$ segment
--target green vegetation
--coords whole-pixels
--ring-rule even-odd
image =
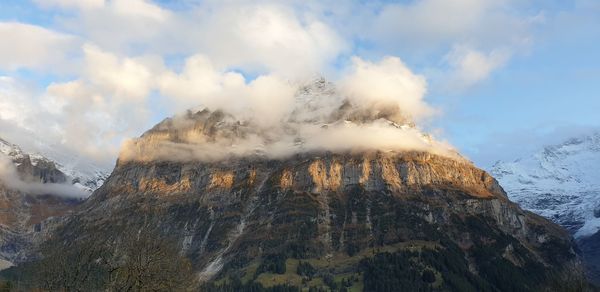
[[[134,234],[123,234],[118,242],[98,242],[82,238],[75,244],[52,241],[48,242],[42,249],[43,258],[38,261],[25,264],[2,271],[2,276],[12,282],[18,282],[21,290],[28,291],[34,290],[49,291],[165,291],[184,291],[189,289],[195,284],[190,262],[179,254],[177,247],[173,242],[163,239],[154,232],[149,231]],[[7,282],[0,289],[6,289],[11,290],[11,282]]]
[[[310,263],[306,262],[300,262],[298,265],[297,270],[297,274],[301,276],[309,278],[309,279],[313,277],[317,271]]]
[[[16,289],[11,281],[0,281],[0,292],[8,292],[12,291]]]
[[[263,259],[260,265],[257,270],[257,274],[263,273],[267,273],[269,272],[279,274],[284,274],[286,271],[286,256],[279,254],[272,254],[270,255],[266,255]]]

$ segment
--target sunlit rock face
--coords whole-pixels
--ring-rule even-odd
[[[362,287],[367,291],[381,290],[378,285],[411,287],[417,290],[434,288],[459,291],[503,291],[536,290],[552,287],[552,280],[565,278],[581,279],[580,264],[569,235],[558,226],[513,204],[493,177],[475,167],[450,147],[421,132],[397,111],[388,112],[379,107],[357,108],[347,102],[330,108],[293,111],[289,118],[276,125],[261,125],[255,118],[240,119],[223,112],[204,109],[163,121],[137,139],[126,144],[110,177],[55,234],[55,241],[75,243],[84,238],[108,242],[118,248],[119,239],[125,235],[153,231],[178,245],[182,254],[191,260],[198,280],[209,290],[240,290],[240,286],[218,287],[233,283],[269,287],[286,284],[298,287]],[[310,99],[299,103],[310,108]]]
[[[288,260],[301,259],[328,262],[317,268],[330,270],[335,274],[360,273],[359,257],[383,249],[400,252],[409,246],[433,250],[452,250],[473,277],[482,277],[488,263],[479,258],[483,248],[494,255],[489,261],[500,261],[518,273],[533,265],[544,271],[557,271],[579,265],[568,235],[556,225],[521,209],[509,201],[495,179],[466,161],[420,152],[387,152],[372,151],[357,153],[306,153],[281,160],[252,157],[211,162],[134,162],[120,162],[107,181],[82,207],[82,212],[72,217],[59,234],[65,240],[75,240],[80,236],[97,236],[108,237],[158,227],[165,237],[174,238],[181,247],[181,252],[191,259],[200,280],[208,282],[223,278],[247,276],[258,281],[262,274],[255,269],[267,258],[281,256]]]

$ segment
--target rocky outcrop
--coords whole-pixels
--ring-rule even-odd
[[[389,260],[389,256],[411,258],[415,264],[410,273],[433,271],[436,286],[444,290],[460,290],[466,286],[476,290],[537,289],[551,284],[552,275],[580,277],[578,259],[569,236],[564,230],[544,219],[521,209],[510,201],[495,179],[466,161],[420,152],[362,152],[358,153],[308,153],[284,159],[238,158],[214,162],[148,162],[120,161],[106,182],[56,234],[58,239],[76,242],[81,237],[113,238],[117,242],[121,234],[156,229],[179,244],[182,253],[191,260],[198,279],[206,283],[230,283],[232,279],[269,286],[285,283],[305,287],[342,284],[323,282],[330,278],[357,279],[343,285],[379,285],[370,273],[378,261]],[[298,275],[296,269],[304,260],[316,270],[311,277]],[[442,263],[435,260],[447,257],[453,259]],[[283,270],[273,268],[283,265]]]

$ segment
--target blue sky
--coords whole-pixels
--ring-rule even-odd
[[[556,143],[570,135],[578,135],[581,128],[597,128],[600,124],[600,115],[596,114],[600,106],[600,26],[599,9],[584,12],[573,10],[572,5],[566,5],[568,11],[554,13],[572,13],[578,21],[555,24],[546,29],[542,28],[537,41],[533,44],[528,53],[513,59],[481,85],[462,94],[456,107],[442,105],[446,110],[445,128],[452,142],[482,165],[490,165],[495,159],[509,159],[518,157],[520,151],[538,147],[547,143]],[[443,104],[448,100],[439,100]],[[572,134],[566,129],[572,128]],[[524,140],[524,136],[531,137]]]
[[[36,144],[27,136],[61,145],[84,156],[114,157],[121,139],[139,134],[163,118],[194,104],[182,90],[167,90],[153,75],[185,77],[181,73],[192,56],[203,55],[214,71],[240,73],[248,84],[259,76],[276,75],[291,80],[301,80],[307,76],[323,75],[332,80],[342,78],[352,65],[353,57],[376,63],[388,56],[399,57],[413,73],[423,75],[427,82],[427,92],[421,100],[438,110],[437,114],[422,121],[421,127],[448,141],[478,165],[487,168],[496,160],[512,160],[547,143],[556,143],[570,136],[593,130],[600,126],[600,16],[600,2],[592,0],[544,1],[489,0],[355,1],[250,1],[50,0],[23,1],[7,0],[0,3],[0,36],[3,41],[0,59],[0,134],[26,144]],[[104,155],[100,148],[111,148]],[[46,122],[31,122],[46,117]],[[78,137],[68,136],[73,131]]]

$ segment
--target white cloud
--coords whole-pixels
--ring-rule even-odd
[[[85,59],[86,76],[89,81],[103,89],[107,94],[124,99],[131,99],[137,101],[145,100],[153,84],[153,75],[160,72],[152,72],[150,67],[137,60],[130,58],[119,59],[116,55],[104,52],[97,47],[90,45],[85,45],[83,48]],[[154,69],[160,70],[160,65],[157,65]]]
[[[450,88],[457,89],[462,89],[467,88],[475,84],[488,78],[492,72],[506,64],[511,55],[509,51],[500,49],[491,51],[487,54],[464,46],[456,46],[445,58],[447,63],[452,67],[449,72],[448,81]]]
[[[68,8],[87,9],[91,9],[103,7],[105,3],[105,0],[34,0],[37,4],[43,7],[49,8],[50,7]]]
[[[499,1],[461,0],[425,0],[411,2],[407,4],[391,4],[384,6],[374,22],[375,36],[382,42],[400,43],[407,42],[403,45],[422,47],[427,46],[433,46],[463,38],[476,31],[489,10],[495,7]]]
[[[214,5],[198,9],[193,22],[187,24],[198,26],[198,33],[195,40],[200,48],[216,63],[222,66],[237,66],[292,76],[319,73],[326,63],[334,58],[346,48],[346,44],[333,29],[317,19],[309,17],[302,18],[288,7],[273,4],[267,5],[253,5],[246,2]]]
[[[531,17],[539,13],[539,11],[530,16],[517,13],[515,7],[519,5],[519,1],[509,0],[491,0],[487,1],[471,0],[424,0],[405,3],[396,3],[384,5],[376,15],[374,20],[363,32],[366,38],[374,40],[382,45],[410,47],[419,51],[432,51],[459,43],[468,42],[475,45],[495,47],[500,44],[506,45],[519,42],[530,35]]]
[[[44,183],[37,181],[35,181],[31,178],[22,178],[18,173],[13,163],[8,157],[1,153],[0,154],[0,183],[10,189],[20,191],[32,195],[41,195],[50,194],[67,197],[78,198],[84,198],[89,196],[89,193],[70,184],[48,183]]]
[[[143,0],[114,0],[110,2],[112,8],[117,14],[124,15],[130,17],[138,17],[143,18],[150,19],[161,22],[165,21],[169,17],[170,13],[149,1]]]
[[[355,103],[380,108],[399,107],[401,113],[410,119],[419,119],[431,116],[434,112],[432,108],[423,101],[426,91],[426,82],[424,77],[413,73],[398,57],[387,57],[376,63],[365,61],[357,57],[353,57],[351,72],[341,80],[341,90],[345,94]]]
[[[4,42],[0,49],[0,69],[10,70],[14,70],[22,68],[45,69],[52,68],[56,72],[62,72],[70,69],[68,55],[77,51],[78,45],[78,40],[74,37],[43,28],[38,26],[15,22],[0,22],[0,38]]]
[[[28,115],[32,106],[27,98],[23,97],[29,95],[29,93],[26,89],[13,78],[8,76],[0,76],[0,119],[5,120],[10,120],[23,127],[25,123],[24,117]]]
[[[378,62],[369,62],[354,56],[352,65],[337,83],[339,91],[335,86],[322,93],[313,92],[306,96],[299,94],[296,87],[274,75],[263,75],[249,82],[237,73],[216,70],[214,65],[202,56],[197,55],[187,60],[184,70],[179,74],[167,71],[163,77],[161,91],[165,96],[174,97],[190,106],[195,105],[208,106],[210,110],[223,110],[226,117],[217,124],[224,130],[211,134],[198,130],[196,123],[189,114],[180,115],[160,127],[171,127],[178,137],[176,141],[170,140],[170,135],[152,134],[125,143],[120,156],[121,160],[216,160],[228,157],[253,155],[260,152],[269,157],[279,158],[298,153],[315,151],[418,150],[456,157],[451,146],[423,134],[412,124],[413,118],[421,119],[429,116],[435,112],[424,100],[426,82],[423,77],[415,74],[397,57],[387,57]]]
[[[384,51],[389,50],[402,52],[406,56],[413,56],[420,60],[426,59],[427,65],[434,68],[427,71],[443,74],[441,76],[430,76],[435,78],[450,79],[460,83],[459,87],[452,88],[453,91],[458,89],[465,90],[490,76],[492,72],[508,62],[513,55],[527,52],[532,42],[533,28],[542,23],[543,13],[535,11],[530,16],[517,8],[525,3],[512,0],[492,0],[488,1],[470,0],[425,0],[383,5],[378,13],[373,14],[374,20],[361,31],[362,37],[376,44],[377,50]],[[453,70],[445,72],[440,64],[452,66]]]
[[[174,112],[178,112],[200,106],[207,107],[213,110],[224,110],[233,114],[246,118],[249,113],[260,116],[262,121],[270,123],[283,117],[284,113],[290,109],[293,102],[293,95],[296,89],[289,83],[274,75],[262,75],[251,81],[247,81],[242,74],[230,71],[219,71],[207,57],[200,55],[196,55],[187,59],[184,69],[180,74],[167,70],[160,78],[160,92],[171,101],[171,107]]]
[[[401,118],[423,120],[436,112],[424,100],[427,90],[425,78],[412,72],[399,58],[390,57],[374,63],[355,57],[347,67],[350,52],[377,60],[381,55],[405,53],[411,57],[425,56],[424,67],[435,66],[442,79],[450,80],[462,89],[483,81],[531,42],[530,27],[538,20],[513,12],[514,0],[428,0],[397,3],[368,2],[242,1],[198,1],[183,10],[171,10],[149,0],[35,0],[42,8],[69,10],[56,14],[52,26],[78,37],[31,25],[16,23],[0,23],[0,38],[15,40],[16,46],[0,47],[0,69],[34,68],[44,74],[57,72],[67,63],[72,77],[70,81],[59,81],[33,92],[5,84],[4,100],[0,100],[0,122],[24,125],[34,133],[95,159],[113,156],[119,139],[137,134],[149,127],[149,115],[167,115],[200,105],[215,109],[224,109],[242,117],[259,116],[264,119],[264,126],[276,123],[291,112],[298,114],[293,96],[295,82],[320,73],[339,78],[340,95],[328,101],[316,101],[314,109],[319,114],[302,112],[299,119],[321,118],[337,106],[343,97],[348,97],[355,105],[368,109],[373,116],[401,114]],[[151,96],[162,105],[149,104]],[[348,72],[340,72],[345,65]]]
[[[0,79],[0,128],[3,134],[12,135],[14,127],[21,128],[24,135],[36,134],[36,139],[84,157],[105,164],[111,163],[117,153],[123,138],[138,134],[146,128],[150,113],[147,101],[150,92],[155,86],[156,82],[151,72],[160,72],[162,67],[152,58],[134,58],[120,57],[87,44],[84,48],[84,70],[78,78],[70,81],[50,83],[42,92],[28,91],[22,82],[14,78],[4,77]],[[37,142],[17,137],[4,137],[16,142],[23,141],[30,144]]]
[[[160,77],[159,86],[162,94],[172,99],[173,103],[170,104],[172,110],[176,111],[182,111],[194,107],[202,105],[211,108],[217,108],[224,104],[233,104],[222,100],[225,97],[221,94],[224,89],[240,88],[245,85],[245,79],[241,74],[234,72],[219,72],[208,58],[202,55],[194,55],[186,60],[184,68],[180,74],[171,71],[167,71]]]
[[[51,84],[47,87],[46,92],[40,99],[44,112],[52,113],[59,126],[60,143],[81,154],[96,160],[101,161],[114,156],[118,149],[121,139],[137,134],[145,127],[150,115],[147,99],[150,92],[155,86],[151,68],[155,65],[151,62],[145,64],[144,59],[123,58],[103,51],[95,47],[86,45],[84,49],[85,53],[85,72],[79,79],[71,81]]]
[[[174,54],[188,56],[200,53],[206,56],[219,68],[233,67],[256,73],[274,73],[294,78],[312,76],[329,68],[330,64],[339,54],[348,50],[349,44],[331,27],[320,19],[318,15],[310,9],[297,10],[289,3],[266,1],[258,4],[247,1],[208,1],[202,2],[185,11],[172,11],[145,0],[114,0],[92,9],[83,10],[73,15],[63,15],[58,17],[61,28],[82,36],[89,42],[107,50],[127,54],[137,54],[141,52],[161,55]]]
[[[56,20],[64,30],[82,36],[88,43],[92,43],[104,49],[121,53],[130,53],[142,48],[146,51],[157,51],[164,52],[163,48],[170,46],[175,46],[171,37],[175,33],[174,24],[178,21],[171,11],[164,9],[150,1],[140,0],[113,0],[94,7],[94,9],[86,9],[80,10],[73,14],[59,15]],[[184,30],[177,33],[182,35],[190,30]]]

